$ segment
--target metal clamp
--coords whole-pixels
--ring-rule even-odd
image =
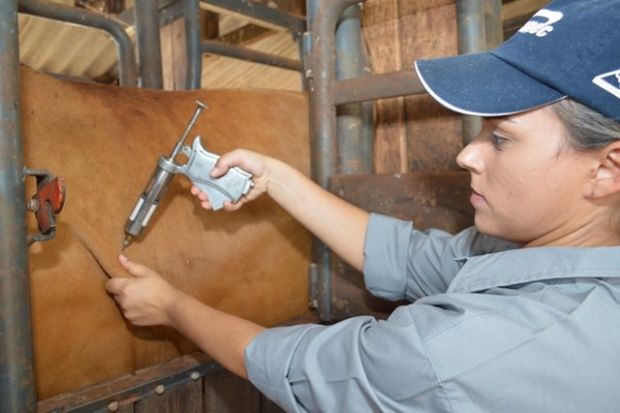
[[[35,242],[49,240],[54,238],[56,230],[55,214],[59,214],[63,207],[65,198],[65,186],[63,177],[54,177],[48,170],[24,168],[24,176],[34,176],[37,180],[37,192],[27,203],[27,209],[35,213],[40,232],[28,236],[27,242],[29,247]]]

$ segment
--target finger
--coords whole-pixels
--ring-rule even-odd
[[[226,162],[221,159],[223,158],[219,158],[212,170],[210,172],[210,176],[214,178],[220,177],[220,176],[224,175],[229,168],[229,167]]]
[[[200,190],[201,189],[194,185],[193,185],[190,190],[191,194],[195,196],[200,200],[203,201],[208,199],[206,194]]]
[[[242,199],[233,204],[230,200],[229,202],[228,200],[224,202],[224,209],[228,211],[235,211],[239,209],[244,203],[244,202]]]
[[[201,207],[208,210],[212,209],[212,207],[209,201],[206,200],[201,202]]]
[[[105,287],[106,291],[114,295],[119,295],[122,291],[126,286],[129,281],[129,279],[125,278],[112,278],[106,282]]]

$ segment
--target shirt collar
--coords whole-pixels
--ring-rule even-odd
[[[447,292],[462,293],[480,291],[495,287],[507,286],[537,281],[564,278],[596,277],[597,278],[620,277],[620,247],[604,247],[586,248],[564,247],[538,247],[534,248],[521,248],[477,256],[456,258],[465,263],[452,281]]]

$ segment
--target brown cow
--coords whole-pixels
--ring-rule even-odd
[[[66,82],[24,69],[22,73],[22,111],[25,163],[27,167],[47,169],[66,178],[67,193],[64,209],[59,216],[56,239],[33,245],[29,251],[32,295],[35,360],[39,400],[157,363],[194,350],[194,346],[171,330],[129,327],[102,285],[108,277],[126,276],[116,261],[123,238],[123,224],[161,154],[168,154],[193,113],[197,98],[209,105],[192,132],[201,135],[206,149],[219,153],[238,147],[247,147],[284,160],[303,171],[308,171],[307,106],[304,94],[266,91],[208,91],[168,92]],[[126,250],[127,255],[160,271],[177,287],[218,308],[269,326],[304,313],[307,300],[306,270],[310,246],[308,233],[266,197],[234,213],[204,211],[189,193],[189,181],[181,176],[175,178],[146,232]],[[35,193],[31,181],[27,193]]]

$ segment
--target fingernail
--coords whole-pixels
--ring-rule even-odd
[[[129,259],[125,256],[121,254],[120,256],[119,254],[119,259],[124,262],[127,262],[128,260]]]

